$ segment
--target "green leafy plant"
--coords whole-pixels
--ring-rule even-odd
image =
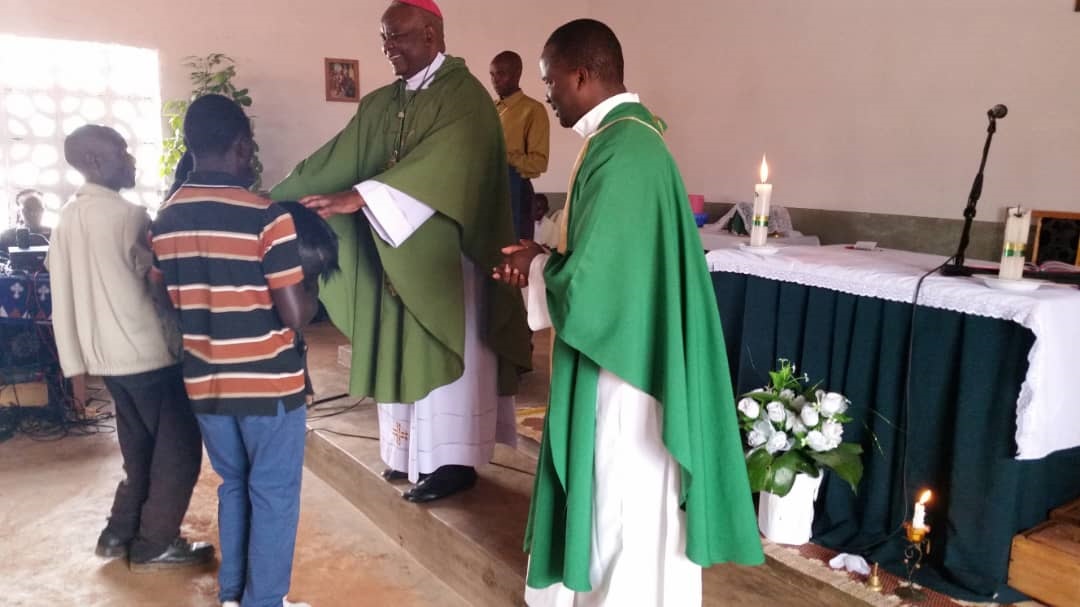
[[[190,78],[193,88],[189,98],[168,101],[163,106],[163,114],[169,125],[169,135],[164,138],[160,169],[161,176],[167,180],[173,177],[176,167],[186,150],[183,138],[183,119],[192,101],[208,94],[218,94],[231,98],[243,107],[251,107],[252,101],[247,88],[237,88],[233,81],[236,75],[235,61],[230,57],[221,53],[213,53],[203,57],[190,56],[185,58],[184,66],[191,69]],[[256,143],[256,153],[252,161],[252,166],[256,180],[254,189],[258,188],[261,182],[262,164],[257,155],[258,147]]]
[[[748,449],[746,459],[751,491],[767,491],[780,496],[788,495],[799,472],[817,478],[823,468],[832,470],[856,491],[863,472],[860,444],[842,442],[843,424],[852,420],[844,413],[851,403],[842,394],[820,390],[818,384],[808,385],[807,375],[795,376],[795,365],[781,358],[779,370],[769,372],[771,384],[743,395],[737,406],[740,426],[744,432]]]

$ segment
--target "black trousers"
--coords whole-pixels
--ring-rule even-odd
[[[178,534],[200,471],[202,452],[201,433],[186,394],[180,364],[140,374],[103,377],[115,403],[118,437],[126,475],[117,488],[107,528],[121,538],[130,538],[129,555],[136,559],[152,558],[163,553]]]

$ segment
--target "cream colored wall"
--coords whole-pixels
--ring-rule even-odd
[[[690,190],[704,191],[710,201],[750,200],[762,153],[767,153],[773,172],[773,202],[802,207],[960,218],[977,165],[986,132],[986,110],[998,102],[1009,106],[1009,115],[1001,121],[991,151],[978,218],[1001,220],[1003,206],[1019,203],[1036,208],[1080,209],[1080,16],[1071,0],[908,0],[900,3],[869,0],[737,0],[666,3],[637,1],[629,12],[620,0],[591,0],[591,16],[608,22],[621,38],[628,67],[627,84],[671,124],[669,139]]]
[[[866,0],[738,0],[658,3],[641,0],[511,0],[481,4],[471,0],[443,0],[449,52],[463,56],[486,84],[488,59],[503,48],[517,49],[525,59],[524,90],[542,99],[535,59],[545,38],[558,24],[583,15],[607,21],[622,39],[628,65],[627,82],[671,126],[669,141],[690,188],[717,202],[750,198],[761,154],[766,151],[773,169],[774,201],[792,206],[959,218],[985,134],[985,110],[997,102],[1010,106],[992,149],[979,219],[998,219],[1001,207],[1017,202],[1039,208],[1080,209],[1080,63],[1080,15],[1072,11],[1073,0],[912,0],[890,3]],[[392,78],[378,45],[378,18],[386,3],[373,0],[326,0],[304,4],[275,0],[210,0],[123,2],[119,0],[1,0],[0,31],[36,36],[112,42],[159,49],[164,100],[184,94],[188,87],[182,57],[221,50],[239,61],[240,83],[251,88],[267,183],[282,177],[295,162],[335,133],[355,110],[355,105],[324,102],[322,58],[349,57],[360,59],[362,93]],[[563,191],[580,140],[553,122],[551,170],[536,183],[539,190]]]
[[[264,182],[272,184],[285,175],[297,161],[335,134],[355,112],[356,104],[325,102],[322,69],[325,56],[359,59],[361,94],[391,81],[393,75],[381,53],[378,19],[389,2],[370,0],[327,0],[305,3],[282,0],[186,0],[182,2],[102,0],[92,4],[81,0],[1,0],[0,32],[32,36],[114,43],[158,49],[162,72],[162,99],[184,97],[190,90],[183,57],[224,51],[238,62],[238,84],[250,88],[264,168]],[[543,5],[525,2],[489,5],[481,12],[471,0],[443,0],[440,4],[447,18],[448,52],[465,57],[474,73],[487,85],[489,59],[504,48],[516,48],[527,54],[519,40],[530,40],[536,56],[547,32],[579,14],[569,0]],[[560,167],[557,189],[565,189],[565,164],[573,159],[576,143],[567,135],[556,132],[557,155],[552,165]],[[532,60],[523,85],[528,94],[542,99],[543,91]]]

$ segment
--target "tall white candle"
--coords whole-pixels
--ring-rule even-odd
[[[750,233],[750,246],[761,246],[765,245],[768,233],[768,222],[772,185],[768,183],[768,167],[765,156],[763,155],[760,171],[761,182],[755,186],[755,192],[752,223]]]
[[[921,495],[919,500],[915,503],[912,524],[913,529],[926,529],[925,519],[926,515],[926,509],[925,505],[930,499],[932,494],[931,494],[930,490],[925,490]]]
[[[921,503],[916,503],[914,508],[913,527],[917,529],[921,529],[925,528],[925,505]]]
[[[1025,260],[1026,245],[1029,233],[1031,212],[1018,206],[1008,208],[1005,226],[1005,233],[999,272],[1000,279],[1017,280],[1022,279]]]

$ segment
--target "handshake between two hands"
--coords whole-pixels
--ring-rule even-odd
[[[502,261],[492,269],[492,278],[513,287],[522,288],[528,286],[529,269],[532,261],[536,256],[548,252],[545,248],[533,241],[522,239],[518,244],[506,246],[501,249],[503,256]]]

